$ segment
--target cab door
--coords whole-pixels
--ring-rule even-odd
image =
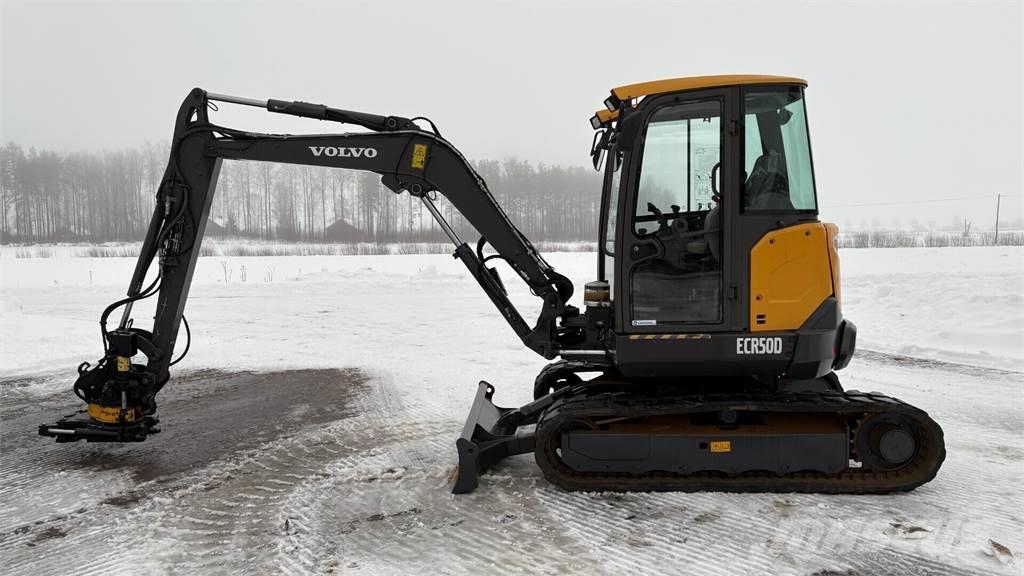
[[[644,99],[638,109],[640,127],[625,160],[617,235],[622,239],[617,262],[617,285],[616,314],[619,333],[694,333],[733,330],[737,315],[737,292],[733,274],[729,228],[734,219],[729,214],[729,205],[736,200],[737,174],[735,89],[726,88]]]

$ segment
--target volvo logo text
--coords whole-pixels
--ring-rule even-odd
[[[372,158],[376,157],[378,153],[375,148],[353,148],[349,147],[309,146],[309,148],[315,157],[325,156],[330,157],[361,158]]]

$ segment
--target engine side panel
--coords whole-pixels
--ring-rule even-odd
[[[824,223],[812,222],[788,227],[768,232],[751,248],[750,263],[750,328],[752,332],[798,330],[827,298],[833,295],[833,275],[828,248],[831,242]]]

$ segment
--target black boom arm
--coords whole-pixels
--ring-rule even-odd
[[[549,359],[558,355],[561,332],[557,319],[579,314],[567,301],[572,293],[572,282],[552,269],[498,206],[485,183],[458,150],[436,132],[422,129],[409,119],[348,111],[300,102],[262,101],[218,95],[195,88],[182,103],[176,121],[169,163],[157,193],[155,209],[126,298],[108,306],[100,320],[106,348],[104,361],[94,368],[83,365],[76,392],[91,405],[128,407],[137,402],[148,414],[155,408],[154,395],[166,383],[191,281],[212,202],[222,159],[264,161],[363,170],[380,174],[385,185],[396,193],[404,191],[420,199],[455,245],[455,256],[463,262],[526,346]],[[212,124],[208,118],[212,100],[263,107],[269,111],[358,125],[371,131],[330,135],[275,135],[241,131]],[[486,267],[481,250],[486,242],[517,272],[544,303],[537,322],[531,328],[512,304],[495,270]],[[433,192],[443,194],[483,237],[475,251],[462,241],[440,214],[430,197]],[[158,299],[152,332],[134,327],[130,318],[133,302],[156,295]],[[107,331],[108,316],[123,306],[118,328]],[[145,366],[132,364],[130,358],[140,351],[148,358]],[[158,267],[152,284],[144,284],[155,259]],[[125,384],[111,388],[110,380],[119,376]]]

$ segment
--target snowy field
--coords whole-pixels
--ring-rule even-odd
[[[454,497],[447,480],[456,460],[454,445],[480,378],[497,386],[496,404],[513,406],[529,400],[533,378],[546,361],[524,348],[459,263],[443,255],[259,257],[201,258],[186,313],[193,329],[192,350],[160,397],[163,433],[138,446],[60,445],[34,435],[36,426],[78,408],[70,388],[76,365],[101,353],[97,314],[123,292],[135,261],[127,258],[0,258],[0,449],[0,572],[11,574],[190,573],[321,574],[653,573],[834,575],[1024,573],[1024,436],[1024,247],[842,250],[844,313],[858,324],[860,353],[840,376],[847,388],[887,392],[926,409],[945,429],[948,457],[936,480],[911,493],[891,496],[565,493],[546,484],[529,455],[513,458],[485,477],[476,493]],[[562,252],[547,259],[579,285],[593,277],[594,254]],[[514,299],[532,322],[537,303],[506,273]],[[135,315],[141,326],[152,313],[143,305]]]

